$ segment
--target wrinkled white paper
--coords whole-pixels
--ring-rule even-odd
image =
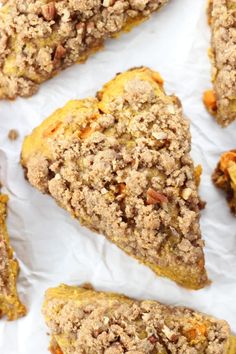
[[[105,49],[92,57],[83,65],[76,65],[42,86],[38,94],[28,99],[18,99],[13,102],[0,102],[0,179],[10,197],[8,224],[11,240],[21,267],[18,285],[19,295],[28,308],[28,315],[15,322],[0,321],[0,354],[46,354],[49,340],[41,311],[41,307],[45,290],[60,283],[75,284],[90,282],[98,289],[117,291],[138,298],[150,298],[174,305],[185,305],[227,320],[236,333],[236,219],[230,213],[223,194],[212,185],[211,174],[216,165],[221,152],[235,147],[236,122],[226,129],[220,128],[204,109],[201,99],[204,90],[210,88],[210,66],[207,55],[210,34],[205,15],[206,0],[172,0],[160,13],[153,15],[151,19],[117,40],[109,40]],[[213,285],[199,291],[187,291],[167,279],[157,277],[151,270],[129,257],[103,237],[97,235],[82,227],[54,202],[49,196],[43,195],[32,187],[25,181],[19,161],[21,146],[24,136],[57,108],[64,105],[69,99],[91,96],[118,72],[140,65],[148,66],[159,71],[165,80],[165,87],[168,93],[176,93],[182,101],[185,112],[191,121],[192,141],[192,155],[196,164],[202,164],[204,170],[200,191],[202,199],[207,201],[207,207],[202,213],[201,225],[203,237],[206,242],[206,265]],[[9,141],[7,136],[10,129],[17,129],[21,136],[15,141]]]

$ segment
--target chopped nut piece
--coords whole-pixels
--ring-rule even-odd
[[[114,5],[114,4],[116,0],[103,0],[103,5],[104,7],[108,7]]]
[[[175,334],[176,336],[175,332],[171,331],[173,330],[169,330],[171,329],[165,325],[164,325],[162,329],[162,331],[169,340],[173,341]]]
[[[170,105],[166,108],[168,108],[169,113],[174,114],[175,113],[175,109],[173,105]]]
[[[79,35],[80,33],[82,40],[84,40],[86,32],[86,26],[84,22],[80,22],[76,24],[76,28]]]
[[[150,343],[154,344],[158,342],[158,338],[154,335],[151,336],[147,339],[151,342]]]
[[[60,46],[57,46],[54,56],[55,61],[56,60],[60,60],[65,57],[66,51],[66,50],[62,45],[58,45]]]
[[[80,287],[87,290],[94,290],[93,285],[92,287],[91,283],[83,283]]]
[[[189,188],[185,188],[182,193],[182,195],[183,199],[188,200],[192,193],[192,190]]]
[[[154,190],[155,189],[149,188],[147,192],[147,203],[149,204],[166,203],[168,202],[168,198],[163,194]]]
[[[153,132],[152,135],[155,139],[160,140],[167,139],[167,134],[164,132]]]
[[[110,323],[109,322],[110,320],[108,319],[110,318],[105,316],[103,319],[103,323],[106,325]]]
[[[13,141],[14,141],[18,138],[19,134],[17,130],[13,129],[11,129],[8,134],[8,138]]]
[[[102,196],[103,195],[109,192],[108,191],[106,188],[102,188],[101,191]]]
[[[55,2],[50,2],[42,6],[42,14],[44,18],[48,21],[49,21],[53,20],[56,14]]]
[[[118,186],[119,190],[119,194],[121,194],[125,192],[126,186],[124,183],[120,183]]]

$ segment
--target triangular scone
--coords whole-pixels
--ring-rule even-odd
[[[208,53],[212,63],[212,76],[213,90],[206,91],[204,95],[204,102],[209,112],[215,116],[217,122],[224,127],[228,125],[233,121],[236,120],[236,63],[235,58],[236,48],[235,33],[236,11],[236,0],[209,0],[209,5],[208,10],[209,22],[212,34],[211,41],[211,49]]]
[[[199,224],[199,219],[201,203],[199,199],[192,160],[189,154],[190,148],[190,139],[189,124],[183,115],[180,101],[174,96],[166,96],[162,86],[163,82],[159,74],[147,68],[138,68],[118,75],[97,94],[97,98],[71,101],[63,108],[58,110],[38,127],[25,139],[22,152],[22,164],[26,171],[26,176],[31,184],[43,192],[51,194],[61,206],[65,208],[84,225],[103,234],[126,252],[151,268],[158,274],[166,276],[186,287],[196,289],[204,287],[207,283]]]
[[[124,353],[143,354],[157,353],[162,354],[174,353],[185,354],[236,354],[236,338],[232,336],[229,326],[226,322],[184,307],[173,307],[164,305],[156,301],[137,301],[118,294],[101,292],[97,292],[91,289],[62,285],[46,292],[43,310],[44,316],[51,333],[51,344],[50,349],[52,354],[85,354],[89,353],[120,354]]]
[[[26,311],[25,307],[21,303],[18,297],[16,287],[16,282],[19,269],[18,262],[14,259],[13,252],[9,242],[9,237],[7,231],[6,222],[6,218],[7,210],[6,212],[8,197],[5,195],[0,195],[0,317],[5,316],[10,320],[14,320],[24,315],[25,315]]]
[[[78,62],[84,62],[89,55],[100,49],[107,38],[116,37],[123,31],[128,31],[149,17],[154,12],[160,9],[168,0],[61,0],[54,1],[45,0],[8,0],[0,10],[0,99],[13,99],[19,96],[25,97],[33,95],[41,83],[53,77],[60,71]]]

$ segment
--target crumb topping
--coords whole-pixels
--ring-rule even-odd
[[[108,104],[109,113],[100,112],[97,118],[92,120],[79,110],[72,118],[68,110],[63,125],[48,141],[52,156],[51,160],[39,153],[32,154],[26,163],[27,177],[31,184],[43,192],[51,194],[59,204],[91,229],[103,234],[128,253],[147,262],[164,267],[175,266],[185,263],[184,267],[189,266],[190,274],[203,270],[204,262],[199,224],[199,219],[201,203],[198,194],[193,164],[189,154],[190,148],[189,122],[185,119],[178,99],[173,96],[157,95],[149,82],[134,78],[124,84],[124,93],[110,100]],[[93,105],[99,106],[99,99],[88,99],[86,103],[89,113]],[[205,274],[198,274],[197,279],[198,283],[207,278]],[[83,137],[85,130],[87,135]]]
[[[222,126],[226,126],[234,120],[236,119],[236,29],[235,25],[236,21],[236,4],[235,0],[211,0],[209,13],[210,17],[210,22],[212,30],[212,51],[211,56],[213,67],[213,77],[214,89],[216,94],[217,104],[217,109],[216,116],[217,120]]]
[[[55,75],[59,71],[79,61],[83,61],[92,50],[102,46],[104,40],[118,33],[125,27],[138,19],[145,18],[165,4],[169,0],[88,0],[77,1],[73,0],[63,0],[53,1],[39,0],[35,1],[29,0],[8,0],[0,12],[0,98],[14,98],[18,95],[23,96],[31,96],[37,89],[39,84]]]
[[[53,339],[58,342],[59,346],[64,354],[96,353],[115,354],[130,353],[134,354],[157,353],[196,354],[200,353],[211,354],[226,354],[229,346],[230,329],[227,323],[187,308],[166,306],[155,301],[137,301],[117,296],[100,293],[85,291],[83,297],[71,299],[70,294],[65,292],[68,287],[64,286],[65,294],[64,298],[56,295],[51,297],[45,302],[43,311]],[[60,336],[65,339],[60,342]],[[54,290],[60,289],[62,286]]]

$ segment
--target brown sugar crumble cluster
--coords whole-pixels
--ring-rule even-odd
[[[89,54],[101,48],[105,39],[116,35],[123,30],[128,30],[142,20],[149,17],[151,13],[163,6],[169,0],[83,0],[79,1],[71,0],[48,1],[44,0],[8,0],[0,11],[0,98],[14,99],[18,96],[31,96],[38,88],[39,84],[52,77],[59,71],[77,62],[85,60]]]
[[[25,307],[21,303],[18,297],[16,289],[16,281],[19,269],[18,262],[14,259],[13,255],[13,251],[9,243],[9,237],[7,232],[6,223],[6,209],[7,205],[8,197],[5,195],[0,194],[0,317],[5,316],[10,320],[14,320],[24,315],[25,315],[26,311]]]
[[[225,191],[228,203],[229,206],[233,214],[236,216],[236,150],[232,150],[227,152],[226,152],[221,155],[220,160],[214,172],[212,177],[213,181],[216,186],[224,191]]]
[[[201,203],[198,193],[193,163],[189,154],[191,145],[188,121],[184,118],[180,101],[174,96],[167,96],[162,87],[163,82],[158,73],[146,68],[139,68],[119,75],[104,87],[97,97],[78,101],[71,101],[63,108],[57,111],[37,128],[25,140],[22,151],[22,164],[26,171],[26,175],[30,183],[44,193],[48,193],[55,198],[59,205],[66,209],[84,225],[104,235],[126,252],[149,266],[157,273],[171,278],[184,286],[192,288],[201,288],[207,284],[199,222]]]
[[[85,353],[110,354],[120,354],[124,353],[131,354],[166,354],[170,353],[187,354],[230,354],[232,337],[230,329],[226,322],[187,308],[166,306],[155,301],[137,301],[118,294],[98,292],[77,287],[62,285],[53,289],[49,289],[46,293],[43,309],[44,316],[51,333],[51,354],[81,354]]]
[[[209,21],[212,31],[212,35],[210,56],[212,63],[212,73],[213,91],[207,91],[204,95],[204,102],[208,110],[215,116],[218,123],[224,127],[226,126],[236,119],[236,33],[235,29],[236,15],[236,0],[209,0]]]

